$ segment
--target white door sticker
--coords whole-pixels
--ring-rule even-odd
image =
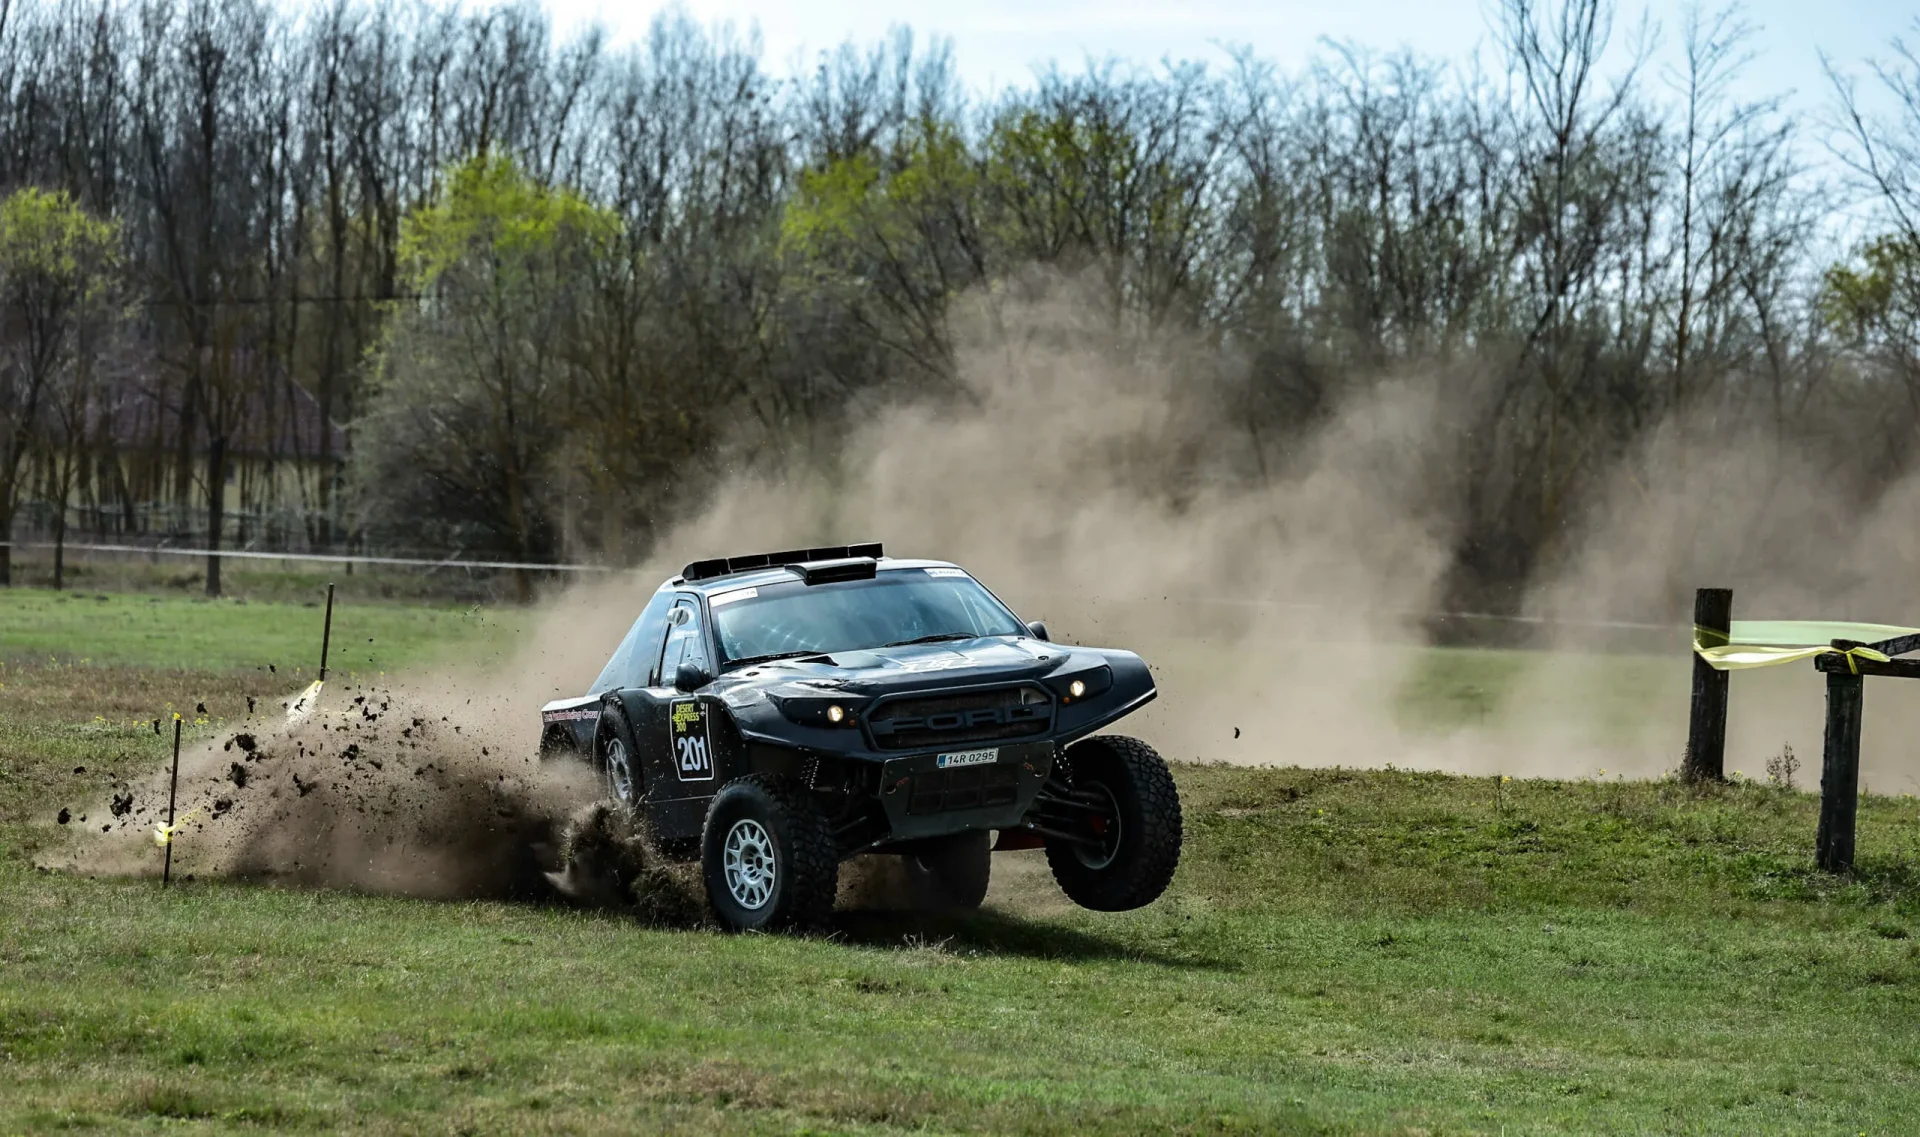
[[[671,755],[680,781],[712,781],[715,775],[706,710],[696,699],[670,704],[670,731]]]

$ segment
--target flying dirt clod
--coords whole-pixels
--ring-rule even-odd
[[[531,757],[509,758],[508,739],[494,739],[482,728],[457,736],[437,724],[445,696],[425,685],[361,690],[378,702],[323,704],[294,724],[256,724],[182,750],[178,822],[167,836],[180,867],[198,874],[441,898],[551,895],[542,873],[556,867],[561,828],[573,808],[596,791],[565,771],[541,770]],[[167,773],[162,770],[113,792],[114,823],[101,833],[90,833],[47,867],[157,876],[148,830],[133,821],[151,805],[164,811]]]

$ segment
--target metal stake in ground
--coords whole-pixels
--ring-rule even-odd
[[[174,732],[172,762],[166,832],[168,839],[165,846],[165,860],[163,870],[163,889],[170,885],[170,872],[173,847],[172,839],[175,815],[182,720],[177,713],[174,718]]]
[[[335,586],[331,581],[328,585],[326,608],[323,627],[323,644],[320,662],[319,677],[320,682],[324,683],[327,676],[327,664],[330,641],[331,616],[332,612]]]
[[[287,720],[289,724],[300,721],[315,709],[326,680],[334,594],[334,584],[330,582],[328,586],[326,607],[323,628],[323,640],[318,677],[304,690],[292,700],[288,707]]]

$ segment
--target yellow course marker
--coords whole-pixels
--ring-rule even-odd
[[[168,824],[156,822],[154,826],[154,841],[157,847],[165,848],[169,846],[178,832],[189,824],[199,811],[196,809],[182,816],[174,824]]]
[[[287,722],[292,725],[302,720],[316,708],[325,680],[315,680],[306,687],[289,705],[287,713]]]
[[[300,693],[288,706],[287,721],[291,725],[302,720],[316,707],[327,676],[327,662],[330,643],[331,619],[334,595],[334,585],[329,582],[323,628],[323,641],[319,677]]]
[[[1791,663],[1830,653],[1846,655],[1857,671],[1858,659],[1885,663],[1889,656],[1873,648],[1864,646],[1842,651],[1831,646],[1831,640],[1849,640],[1864,644],[1881,642],[1903,636],[1920,634],[1920,629],[1878,624],[1805,621],[1733,621],[1724,641],[1718,632],[1696,626],[1694,633],[1694,651],[1716,670],[1750,669]]]

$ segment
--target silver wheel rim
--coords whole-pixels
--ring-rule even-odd
[[[750,819],[738,820],[729,830],[723,848],[723,866],[727,887],[733,899],[747,910],[759,910],[770,901],[776,882],[776,866],[773,843],[766,829],[757,821]]]
[[[1085,785],[1085,789],[1103,798],[1109,811],[1109,824],[1107,832],[1101,835],[1101,845],[1097,848],[1076,844],[1073,851],[1077,859],[1087,868],[1097,870],[1104,869],[1111,865],[1120,848],[1122,840],[1122,826],[1118,804],[1111,790],[1102,783],[1089,781]]]
[[[609,739],[606,748],[606,763],[608,775],[615,798],[623,804],[631,804],[633,779],[628,754],[623,742],[617,736]]]

